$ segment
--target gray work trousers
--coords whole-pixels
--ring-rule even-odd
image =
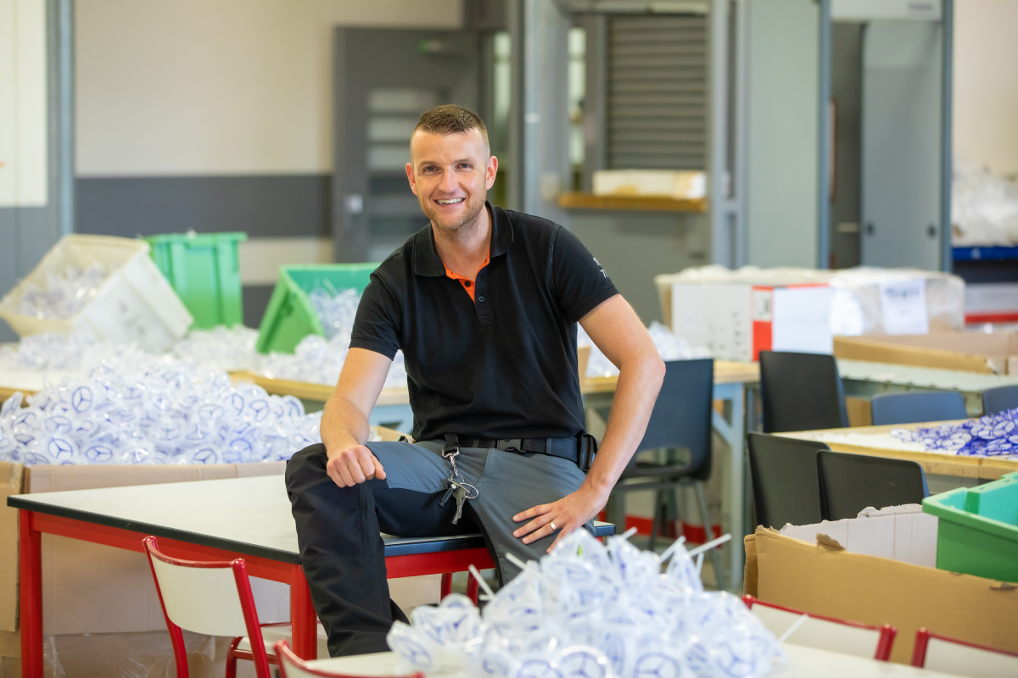
[[[460,534],[481,531],[496,564],[500,581],[507,582],[520,571],[505,556],[511,552],[523,561],[539,559],[553,543],[555,534],[526,545],[511,533],[527,522],[515,523],[511,517],[536,505],[553,502],[578,489],[586,476],[572,461],[535,453],[525,454],[485,448],[461,448],[456,464],[465,481],[478,488],[478,498],[468,501],[458,525],[451,524],[456,502],[451,497],[444,507],[437,506],[448,487],[451,466],[441,455],[442,443],[372,442],[367,444],[385,469],[386,480],[371,480],[351,488],[339,488],[327,475],[324,445],[314,445],[294,455],[286,469],[286,482],[297,528],[302,565],[307,576],[315,608],[329,636],[330,655],[335,656],[386,651],[385,636],[394,619],[406,619],[389,598],[384,559],[384,548],[380,533],[406,537]]]

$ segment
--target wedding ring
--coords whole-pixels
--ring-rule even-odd
[[[555,522],[550,522],[549,524],[553,532],[557,529],[554,523]]]

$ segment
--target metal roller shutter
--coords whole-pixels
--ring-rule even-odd
[[[707,17],[698,15],[670,16],[612,16],[608,23],[607,166],[612,169],[651,169],[704,170],[707,161],[708,31]]]

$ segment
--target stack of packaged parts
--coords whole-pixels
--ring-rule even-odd
[[[991,245],[1006,246],[1018,245],[1018,184],[962,159],[956,159],[953,170],[952,199],[952,245],[957,246]]]
[[[879,334],[925,334],[931,331],[958,330],[964,328],[964,280],[948,273],[908,269],[884,269],[865,267],[841,270],[820,270],[800,268],[762,268],[747,266],[734,271],[719,265],[689,268],[680,273],[656,276],[663,316],[676,335],[696,345],[706,345],[718,359],[751,360],[762,349],[831,352],[833,337]]]

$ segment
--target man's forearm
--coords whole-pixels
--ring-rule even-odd
[[[340,449],[355,445],[362,445],[367,441],[370,430],[368,420],[362,411],[347,398],[335,392],[326,403],[322,419],[321,432],[322,440],[327,450]]]
[[[586,481],[593,488],[606,495],[614,487],[644,435],[664,377],[665,367],[656,350],[620,366],[620,374],[606,431],[599,450]]]

